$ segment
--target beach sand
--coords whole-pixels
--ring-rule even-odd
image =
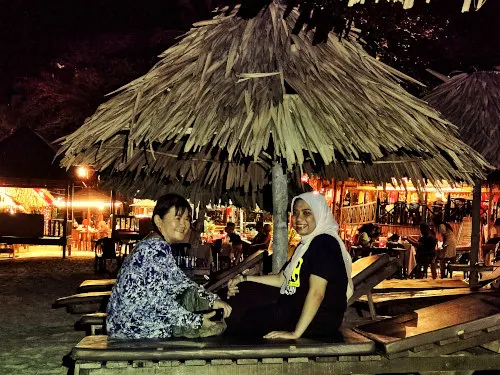
[[[91,278],[105,278],[110,275],[95,275],[93,269],[93,253],[76,254],[63,260],[59,252],[44,251],[45,256],[41,257],[39,252],[31,251],[15,259],[0,258],[0,375],[47,374],[67,374],[68,368],[63,365],[63,357],[84,337],[85,333],[74,330],[74,324],[80,315],[70,315],[63,309],[53,309],[51,305],[58,298],[76,293],[77,286],[84,280]]]

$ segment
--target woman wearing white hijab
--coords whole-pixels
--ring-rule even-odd
[[[228,283],[228,298],[238,293],[238,284],[244,281],[248,281],[280,288],[280,295],[276,304],[262,308],[255,309],[246,314],[239,331],[245,336],[258,336],[270,339],[296,339],[302,337],[325,339],[332,339],[338,337],[338,330],[342,322],[348,299],[353,293],[351,274],[351,260],[342,241],[338,235],[338,227],[324,197],[316,192],[300,194],[292,200],[292,226],[302,238],[290,260],[279,274],[259,276],[237,276]]]

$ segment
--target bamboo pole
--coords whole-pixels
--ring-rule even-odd
[[[288,200],[287,177],[283,172],[282,165],[278,162],[274,162],[272,169],[272,189],[273,211],[273,246],[272,269],[273,273],[279,273],[283,265],[287,261],[288,245],[288,233],[287,212]]]

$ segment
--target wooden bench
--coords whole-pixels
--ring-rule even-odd
[[[388,254],[379,254],[361,258],[352,264],[352,272],[351,276],[353,281],[354,291],[348,302],[348,306],[350,306],[356,302],[361,296],[366,296],[369,306],[370,313],[372,318],[376,318],[376,310],[374,304],[373,305],[372,293],[373,288],[381,282],[394,274],[398,269],[398,260],[396,259],[391,260]]]
[[[473,291],[469,288],[456,288],[454,289],[415,290],[383,293],[376,293],[372,294],[372,301],[378,313],[383,315],[392,316],[412,312],[417,309],[456,299],[463,296],[474,294],[497,294],[495,290],[487,289],[481,289],[477,291]],[[366,297],[362,297],[354,304],[358,307],[364,308],[369,302]]]
[[[389,358],[395,358],[403,356],[432,356],[449,354],[491,342],[500,339],[500,302],[497,296],[482,294],[474,294],[450,301],[419,309],[412,313],[371,323],[355,328],[355,331],[364,335],[379,343]],[[498,368],[500,369],[500,355],[496,359]]]
[[[214,292],[226,286],[229,280],[245,270],[260,264],[263,261],[265,250],[260,250],[246,258],[242,262],[235,266],[220,272],[211,276],[209,281],[203,285],[208,290]],[[110,291],[117,279],[97,279],[93,280],[84,280],[77,289],[78,293]]]
[[[111,296],[111,291],[106,291],[104,292],[95,292],[81,293],[65,297],[58,298],[52,305],[53,308],[60,308],[64,307],[68,313],[75,314],[102,312],[106,311],[106,307],[110,296]]]
[[[82,282],[79,286],[77,290],[78,294],[79,293],[98,292],[111,291],[117,279],[90,279]]]
[[[106,334],[106,328],[105,330],[106,322],[106,318],[107,314],[104,312],[99,312],[95,313],[91,313],[82,315],[79,320],[75,324],[75,330],[80,331],[85,331],[87,335]]]
[[[71,296],[60,298],[54,303],[54,307],[66,307],[67,311],[71,313],[89,313],[82,316],[75,326],[75,328],[84,330],[89,334],[94,334],[95,330],[105,331],[105,326],[106,315],[104,311],[111,292],[106,291],[104,292],[96,292],[82,293]],[[380,254],[364,258],[354,263],[352,273],[354,289],[354,295],[348,300],[348,305],[352,305],[360,296],[365,295],[370,296],[372,288],[397,270],[397,261],[391,260],[387,254]],[[108,285],[113,283],[113,279],[106,280],[88,280],[81,284],[79,289],[83,287],[88,288],[92,288],[95,282],[102,285]],[[220,280],[226,279],[227,275],[213,283],[208,288],[217,288],[221,287]],[[371,317],[375,317],[374,309]]]
[[[15,253],[15,249],[14,245],[10,244],[8,244],[0,243],[0,253],[4,253],[8,254],[8,257],[11,258],[15,258],[16,254]]]

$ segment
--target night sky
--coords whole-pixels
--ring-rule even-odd
[[[103,100],[104,94],[145,73],[157,61],[156,56],[174,42],[174,37],[187,30],[192,22],[210,17],[209,9],[217,1],[201,0],[74,0],[70,1],[56,0],[46,1],[32,0],[2,1],[0,19],[0,139],[17,126],[26,125],[42,131],[50,139],[65,135],[74,130],[90,115]],[[471,69],[490,69],[500,64],[500,28],[496,25],[500,17],[500,0],[488,0],[480,11],[460,14],[462,0],[432,0],[430,6],[423,1],[416,0],[417,6],[411,11],[403,11],[400,5],[376,4],[358,8],[355,20],[357,26],[368,32],[367,37],[371,42],[370,52],[381,56],[382,60],[420,80],[432,85],[438,83],[424,71],[427,67],[446,73]]]

